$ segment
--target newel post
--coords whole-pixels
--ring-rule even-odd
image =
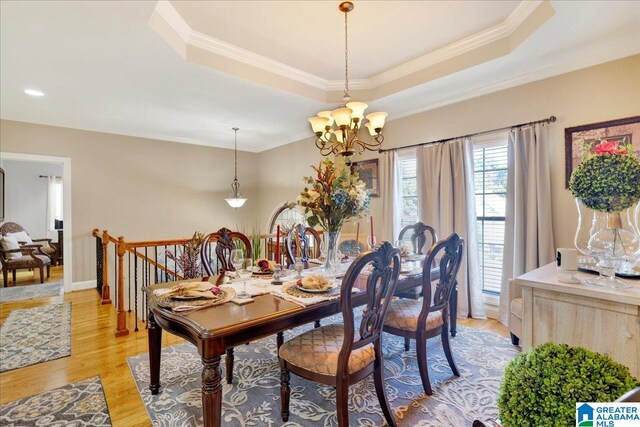
[[[108,230],[103,230],[101,241],[103,249],[102,254],[103,258],[102,285],[102,299],[101,303],[104,305],[113,303],[110,297],[110,288],[108,282],[108,271],[107,264],[109,237]]]
[[[115,332],[116,337],[127,335],[129,334],[126,324],[126,313],[124,309],[124,256],[126,252],[126,244],[123,236],[119,236],[117,245],[118,267],[117,311],[117,324]]]

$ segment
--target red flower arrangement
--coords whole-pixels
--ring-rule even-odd
[[[599,155],[608,154],[625,155],[629,154],[626,147],[624,145],[621,149],[619,146],[619,142],[614,140],[609,141],[603,141],[595,147],[593,154]]]

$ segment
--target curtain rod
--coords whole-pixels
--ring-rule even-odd
[[[60,176],[55,176],[43,175],[39,175],[39,178],[47,178],[51,177],[56,178],[63,178]]]
[[[552,123],[556,121],[556,117],[552,115],[548,118],[540,120],[524,123],[490,130],[478,132],[471,134],[453,137],[432,141],[414,144],[386,149],[381,149],[377,151],[380,153],[398,150],[407,148],[425,146],[426,145],[439,144],[454,140],[460,138],[466,138],[495,132],[504,130],[508,130],[532,125],[542,123]]]

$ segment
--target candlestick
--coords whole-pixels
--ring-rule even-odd
[[[357,223],[356,234],[355,245],[356,251],[359,250],[359,222]]]
[[[275,256],[275,260],[276,264],[280,264],[280,241],[279,243],[280,235],[280,225],[277,225],[277,234],[276,241]]]
[[[301,257],[300,238],[299,230],[296,226],[296,257],[299,259]]]
[[[370,234],[371,238],[370,242],[374,242],[374,223],[373,216],[371,216],[370,219],[370,224],[371,232]]]

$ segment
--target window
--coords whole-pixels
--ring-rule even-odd
[[[497,140],[494,136],[490,142],[476,143],[474,149],[474,170],[478,242],[479,258],[483,291],[489,293],[499,293],[501,283],[504,242],[505,218],[507,182],[507,150],[506,136]]]
[[[418,220],[418,206],[417,185],[416,162],[415,152],[412,152],[410,156],[400,158],[401,167],[402,195],[401,229],[402,228],[408,225],[415,224]]]

